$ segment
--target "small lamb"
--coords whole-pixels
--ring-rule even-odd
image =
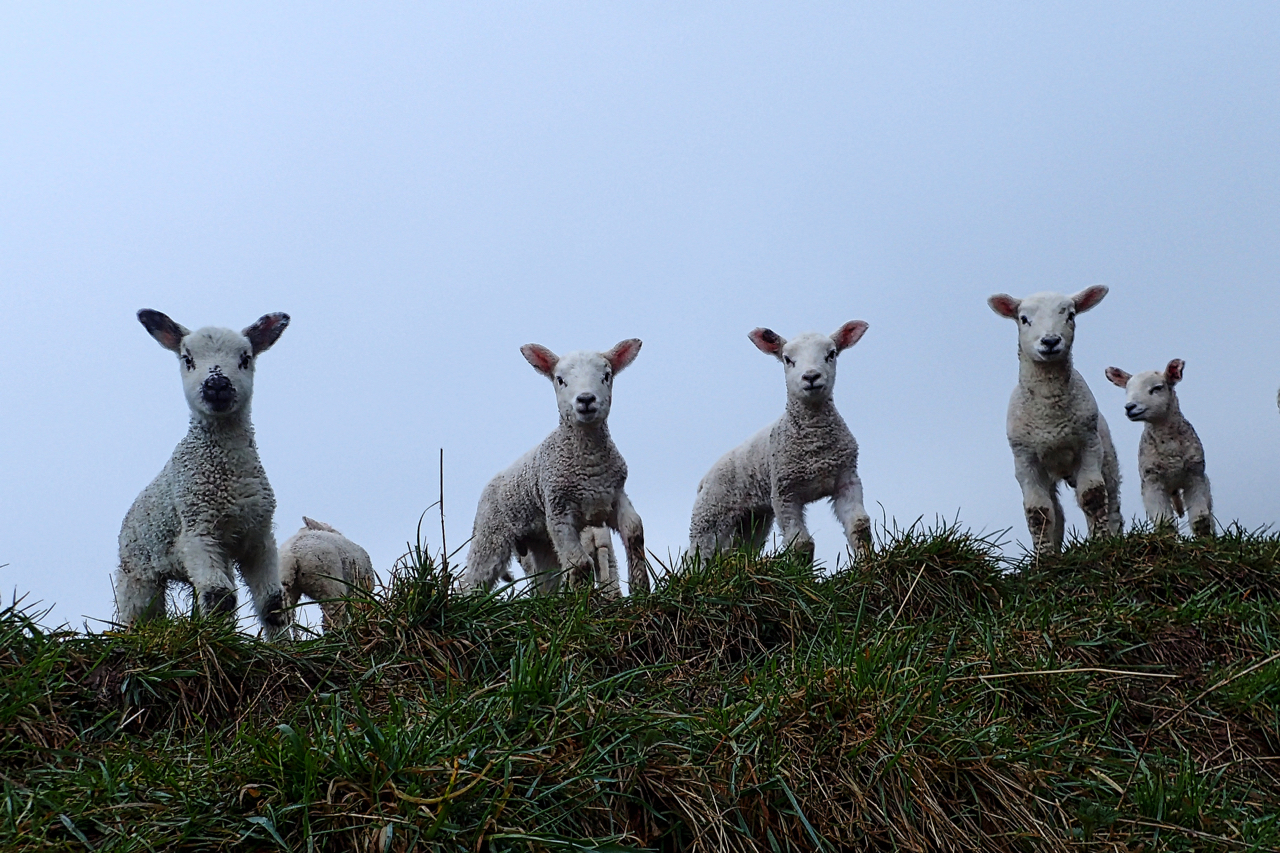
[[[690,550],[705,560],[715,552],[744,543],[756,551],[763,546],[776,517],[784,542],[813,561],[814,543],[805,525],[805,504],[829,497],[855,558],[867,555],[871,546],[870,519],[864,507],[862,484],[857,472],[858,445],[832,400],[838,354],[858,342],[869,327],[865,321],[850,321],[830,336],[807,332],[788,342],[768,328],[757,328],[748,335],[757,348],[783,362],[788,394],[783,417],[719,459],[699,484],[690,525]]]
[[[459,584],[465,589],[488,588],[505,575],[512,557],[517,554],[541,593],[557,591],[566,572],[571,583],[585,583],[594,577],[606,591],[617,589],[615,560],[612,580],[597,575],[597,562],[607,548],[606,561],[612,560],[612,547],[606,527],[619,531],[624,541],[631,590],[648,592],[649,582],[641,521],[624,490],[628,467],[611,439],[607,425],[614,376],[634,361],[642,341],[628,338],[605,353],[578,351],[560,357],[544,347],[532,343],[520,348],[527,361],[554,384],[560,415],[559,425],[545,440],[492,480],[482,492],[474,524],[468,564]]]
[[[1108,367],[1104,373],[1110,381],[1127,392],[1126,414],[1129,420],[1146,422],[1139,444],[1139,464],[1144,505],[1149,519],[1155,524],[1176,523],[1175,517],[1184,515],[1184,502],[1193,534],[1197,536],[1213,535],[1212,504],[1209,481],[1206,476],[1203,446],[1195,430],[1182,414],[1174,386],[1182,380],[1184,361],[1174,358],[1163,371],[1148,371],[1133,375],[1114,367]]]
[[[1095,307],[1109,291],[1099,284],[1068,297],[1057,293],[1038,293],[1020,300],[1005,294],[992,295],[987,302],[994,312],[1018,323],[1019,381],[1012,394],[1007,415],[1007,437],[1014,455],[1015,475],[1022,489],[1025,512],[1036,555],[1061,550],[1066,522],[1057,494],[1058,481],[1064,481],[1076,491],[1078,501],[1086,516],[1090,535],[1119,534],[1122,526],[1119,496],[1120,478],[1118,460],[1107,425],[1085,380],[1071,365],[1076,315]]]
[[[268,637],[279,635],[287,624],[272,525],[276,501],[260,461],[249,416],[256,357],[271,347],[290,323],[287,313],[267,314],[241,332],[210,327],[191,332],[158,311],[141,310],[137,317],[154,339],[177,356],[191,418],[189,430],[162,471],[136,499],[124,519],[119,539],[120,562],[115,581],[118,622],[125,625],[164,613],[166,583],[172,580],[190,583],[202,612],[233,614],[237,605],[233,563],[249,588],[258,617]]]
[[[290,618],[302,594],[321,604],[322,627],[326,632],[346,624],[347,600],[353,589],[372,591],[374,579],[371,559],[366,551],[329,525],[303,516],[304,526],[281,545],[279,555],[280,577]]]

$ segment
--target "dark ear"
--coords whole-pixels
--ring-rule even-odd
[[[832,340],[839,351],[849,348],[858,342],[870,326],[864,321],[857,320],[845,323],[841,328],[831,335]]]
[[[289,314],[282,313],[271,313],[263,316],[252,325],[244,329],[241,333],[250,341],[254,357],[270,348],[278,339],[290,322]]]
[[[787,341],[770,329],[760,326],[749,333],[749,338],[759,350],[765,353],[781,358],[781,352]]]
[[[632,338],[620,342],[607,352],[603,354],[616,374],[632,363],[639,353],[642,343],[640,339]]]
[[[1089,310],[1099,304],[1109,291],[1107,287],[1103,285],[1096,285],[1087,288],[1074,295],[1072,298],[1077,313],[1082,313]]]
[[[988,304],[994,312],[1001,316],[1011,319],[1017,319],[1020,304],[1020,300],[1006,294],[1001,293],[989,297]]]
[[[1183,375],[1184,361],[1180,359],[1174,359],[1169,362],[1164,373],[1167,384],[1173,386],[1182,380]]]
[[[527,344],[521,347],[521,351],[526,360],[541,374],[550,379],[553,378],[554,371],[559,359],[557,355],[545,347],[537,344]]]
[[[303,519],[305,527],[311,530],[331,532],[337,533],[336,529],[325,523],[317,521],[308,517],[304,516]]]
[[[189,330],[175,322],[165,314],[149,309],[143,309],[137,312],[138,319],[151,336],[166,349],[175,352],[179,350],[182,339],[189,334]]]
[[[1126,388],[1132,375],[1116,367],[1108,367],[1105,371],[1106,378],[1119,388]]]

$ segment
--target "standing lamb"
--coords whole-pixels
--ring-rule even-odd
[[[863,337],[869,324],[851,320],[830,336],[807,332],[788,342],[768,328],[757,328],[748,335],[757,348],[783,362],[787,392],[786,408],[780,419],[719,459],[699,484],[690,525],[690,549],[704,560],[717,551],[745,543],[754,550],[762,547],[776,517],[784,542],[813,561],[814,543],[805,525],[805,504],[829,497],[855,557],[868,555],[871,546],[870,519],[864,507],[862,485],[857,472],[858,445],[832,400],[838,355]]]
[[[1015,476],[1021,486],[1025,512],[1036,555],[1061,550],[1066,522],[1057,494],[1059,480],[1074,488],[1091,536],[1121,532],[1118,461],[1109,430],[1083,377],[1073,368],[1071,355],[1076,315],[1095,307],[1109,291],[1099,284],[1071,296],[1041,292],[1020,300],[1005,294],[992,295],[987,302],[996,313],[1018,323],[1019,381],[1012,394],[1007,414],[1007,435],[1014,456]]]
[[[615,561],[612,587],[598,561],[612,559],[612,547],[605,527],[619,531],[624,541],[631,589],[646,593],[649,588],[642,523],[624,490],[628,467],[613,442],[607,426],[614,376],[634,360],[642,345],[639,339],[628,339],[604,353],[579,351],[560,357],[540,345],[528,344],[520,349],[528,362],[554,384],[560,415],[559,426],[535,448],[497,476],[483,489],[476,515],[467,567],[461,579],[462,588],[489,588],[506,573],[512,557],[517,554],[543,594],[558,589],[565,572],[573,583],[585,583],[594,577],[606,591],[617,588]]]
[[[1186,510],[1194,536],[1209,536],[1213,535],[1212,504],[1209,482],[1206,476],[1203,446],[1195,430],[1182,414],[1174,386],[1182,380],[1184,361],[1174,358],[1163,371],[1148,371],[1133,375],[1114,367],[1108,367],[1104,373],[1110,381],[1127,392],[1126,415],[1132,421],[1146,422],[1139,444],[1139,464],[1144,505],[1149,519],[1155,524],[1174,523]]]
[[[291,622],[300,597],[304,594],[320,604],[323,630],[327,631],[345,625],[347,614],[347,600],[354,590],[371,591],[374,579],[371,559],[366,551],[329,525],[303,516],[304,526],[281,545],[279,555],[280,577]]]
[[[120,563],[115,580],[118,622],[125,625],[163,614],[168,581],[191,583],[202,613],[234,614],[236,603],[233,563],[249,588],[258,618],[271,638],[286,628],[275,541],[271,530],[276,501],[260,461],[249,416],[256,357],[274,344],[290,322],[287,313],[267,314],[241,332],[209,326],[192,333],[159,311],[141,310],[137,318],[163,347],[177,354],[186,400],[191,411],[190,428],[161,472],[137,498],[126,515],[119,538]]]

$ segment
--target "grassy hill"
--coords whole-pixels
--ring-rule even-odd
[[[903,533],[864,565],[821,578],[788,556],[735,556],[667,578],[649,597],[608,603],[578,594],[546,599],[459,597],[448,591],[447,577],[419,551],[344,632],[296,644],[266,645],[218,622],[167,621],[124,634],[90,635],[47,631],[19,608],[0,614],[0,845],[4,850],[368,850],[373,851],[1280,850],[1280,538],[1234,530],[1214,540],[1182,540],[1162,531],[1075,545],[1063,555],[1011,573],[988,543],[953,528]]]

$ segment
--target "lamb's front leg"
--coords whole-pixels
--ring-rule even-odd
[[[833,499],[834,512],[842,525],[850,548],[855,557],[860,559],[869,555],[871,551],[870,521],[864,505],[862,484],[855,470],[848,470],[838,478]]]
[[[1178,521],[1177,515],[1170,492],[1162,483],[1155,479],[1144,479],[1141,488],[1143,502],[1148,518],[1154,526],[1171,525],[1176,529]]]
[[[1015,476],[1022,490],[1024,510],[1035,553],[1039,555],[1057,552],[1061,547],[1054,534],[1062,513],[1055,496],[1056,484],[1030,451],[1014,448]]]
[[[1104,472],[1104,449],[1101,440],[1095,437],[1082,451],[1080,465],[1075,485],[1078,504],[1085,514],[1090,537],[1096,537],[1111,532],[1110,517],[1110,497]]]
[[[625,492],[620,490],[609,521],[609,526],[618,531],[623,540],[626,554],[630,593],[647,594],[650,590],[649,569],[645,552],[643,526],[642,521]]]
[[[591,583],[595,575],[595,562],[591,555],[583,548],[582,537],[583,524],[578,515],[567,502],[553,499],[547,509],[546,527],[560,565],[567,576],[568,586],[577,587]]]
[[[1183,492],[1188,517],[1193,536],[1213,536],[1214,532],[1212,513],[1212,504],[1209,483],[1206,477],[1202,475],[1198,477],[1193,477]]]
[[[240,573],[249,589],[256,614],[264,629],[264,634],[268,640],[274,639],[284,633],[289,624],[290,620],[284,609],[284,595],[279,573],[278,554],[274,537],[267,533],[239,562]]]
[[[201,614],[207,616],[218,614],[234,618],[237,602],[236,590],[226,555],[220,545],[208,537],[185,531],[180,533],[175,543],[175,549],[178,561],[183,567],[192,586]]]
[[[772,501],[777,522],[781,532],[784,546],[793,549],[809,562],[814,562],[815,544],[806,526],[804,516],[805,504],[791,495],[775,491]]]

